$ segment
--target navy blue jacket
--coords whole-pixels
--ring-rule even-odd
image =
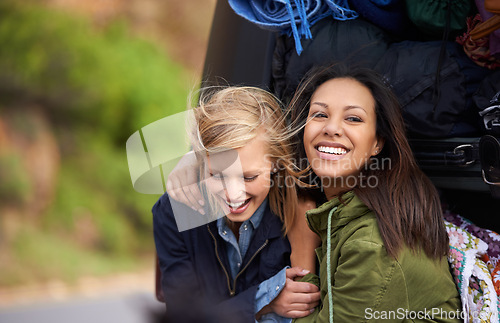
[[[254,304],[255,296],[259,283],[273,276],[290,263],[289,259],[291,250],[288,240],[283,236],[282,222],[267,206],[262,220],[255,232],[242,264],[240,272],[234,281],[231,277],[225,244],[218,232],[216,221],[182,232],[178,231],[168,195],[164,194],[153,207],[154,236],[162,277],[162,287],[167,307],[167,317],[173,322],[200,322],[200,317],[205,322],[255,322]],[[193,210],[174,201],[185,212],[186,216],[193,216]]]

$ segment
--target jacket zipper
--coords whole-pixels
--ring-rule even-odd
[[[227,283],[231,296],[233,296],[230,283],[230,279],[229,275],[220,258],[218,253],[217,242],[216,238],[215,237],[211,231],[209,226],[207,225],[208,230],[214,241],[215,247],[215,251],[217,259],[224,272],[226,276]]]
[[[243,269],[238,273],[234,279],[233,284],[233,290],[230,291],[231,296],[233,296],[235,295],[236,285],[236,281],[242,272],[243,273],[252,261],[263,248],[267,245],[269,240],[267,238],[266,241],[264,243],[254,254]]]
[[[214,241],[215,245],[215,250],[217,259],[224,272],[226,276],[227,283],[229,292],[231,297],[235,295],[236,285],[236,281],[240,274],[244,272],[249,265],[261,250],[267,245],[269,240],[267,238],[266,240],[262,246],[256,251],[242,270],[238,273],[234,279],[233,284],[233,288],[231,288],[231,285],[229,275],[221,260],[219,256],[217,245],[217,241],[214,235],[211,231],[209,226],[207,226],[208,230]]]

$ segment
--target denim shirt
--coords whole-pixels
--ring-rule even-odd
[[[224,217],[217,220],[218,233],[226,244],[231,274],[233,279],[239,273],[244,258],[249,246],[253,233],[260,223],[262,219],[268,201],[266,198],[250,218],[242,223],[239,229],[239,240],[237,240],[234,234],[227,224]],[[279,273],[265,281],[260,283],[255,298],[255,313],[259,312],[262,308],[270,303],[281,291],[284,288],[286,280],[286,268],[283,268]],[[291,322],[291,319],[285,318],[273,313],[263,315],[259,322],[275,322],[286,323]]]

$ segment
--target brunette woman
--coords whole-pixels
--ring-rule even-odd
[[[447,263],[448,238],[444,225],[439,197],[435,187],[417,166],[405,135],[405,127],[397,99],[379,75],[368,69],[352,69],[336,66],[316,69],[309,73],[296,93],[291,104],[295,120],[302,120],[305,126],[299,136],[297,161],[307,160],[313,172],[310,182],[317,185],[325,201],[321,206],[307,212],[307,222],[311,230],[321,238],[321,245],[317,250],[320,277],[309,273],[303,280],[319,284],[321,291],[321,304],[312,315],[294,321],[299,322],[361,322],[382,320],[401,321],[460,322],[460,304],[459,295]]]

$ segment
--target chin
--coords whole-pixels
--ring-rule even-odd
[[[251,217],[253,213],[248,215],[245,211],[245,214],[234,214],[230,213],[225,216],[232,222],[243,222],[247,220]]]
[[[321,178],[333,179],[338,178],[344,176],[338,169],[321,169],[317,170],[313,170],[316,175]]]

